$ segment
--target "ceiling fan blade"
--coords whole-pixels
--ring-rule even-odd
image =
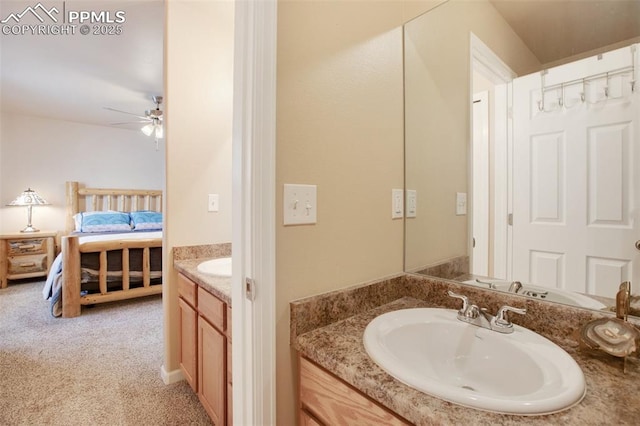
[[[143,119],[148,119],[148,117],[142,116],[132,113],[116,109],[108,107],[102,107],[105,109],[112,111],[126,114],[130,115]]]
[[[121,122],[109,123],[112,125],[116,125],[133,124],[144,123],[148,123],[151,121],[149,120],[141,120],[139,121],[133,121]]]

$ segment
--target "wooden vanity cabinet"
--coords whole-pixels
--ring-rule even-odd
[[[231,351],[230,330],[226,330],[230,318],[227,304],[202,288],[183,275],[178,274],[180,352],[179,361],[181,369],[185,378],[197,394],[200,401],[215,425],[232,425],[230,398],[230,380],[228,360]]]
[[[325,426],[341,424],[356,425],[412,425],[405,420],[363,394],[306,358],[299,356],[300,424],[304,426]]]
[[[180,343],[179,361],[181,369],[186,380],[196,393],[198,389],[197,380],[197,335],[198,315],[196,310],[183,299],[179,297],[179,308],[180,312],[179,317],[179,329],[180,335],[179,339]]]

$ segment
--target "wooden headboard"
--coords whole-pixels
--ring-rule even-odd
[[[129,189],[85,188],[80,186],[79,182],[66,182],[66,234],[70,234],[75,228],[73,216],[79,212],[94,211],[102,211],[113,210],[125,212],[144,210],[149,210],[162,212],[162,190]]]

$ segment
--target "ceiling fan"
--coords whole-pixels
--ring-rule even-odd
[[[144,116],[108,107],[104,107],[105,109],[130,115],[138,118],[140,120],[134,121],[110,123],[113,125],[119,125],[135,123],[147,123],[140,130],[147,136],[154,136],[157,145],[159,139],[163,137],[163,111],[159,109],[164,97],[160,96],[153,96],[152,99],[156,105],[155,109],[146,110]]]

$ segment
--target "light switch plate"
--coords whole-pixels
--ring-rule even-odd
[[[457,193],[456,194],[456,215],[466,215],[467,213],[467,193],[463,193],[459,192]]]
[[[284,225],[296,225],[313,224],[317,223],[317,185],[285,184],[283,197],[284,203]]]
[[[208,211],[211,212],[218,212],[219,210],[219,194],[208,194]]]
[[[406,218],[415,218],[417,215],[417,190],[406,190]]]
[[[392,213],[392,219],[401,218],[404,216],[404,199],[403,194],[405,192],[401,189],[392,189],[392,201],[391,205]]]

